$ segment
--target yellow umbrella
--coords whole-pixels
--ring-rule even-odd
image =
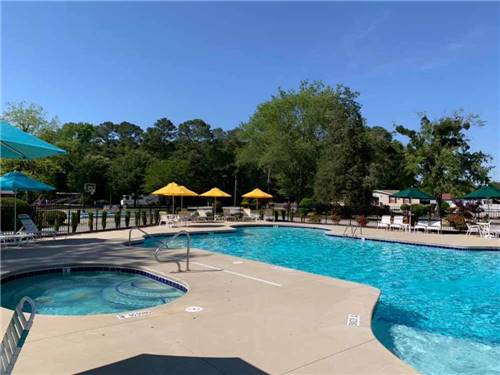
[[[272,195],[265,192],[257,188],[241,196],[244,198],[247,198],[256,199],[257,203],[257,210],[258,208],[258,200],[261,199],[268,199],[273,197]]]
[[[189,197],[198,196],[198,194],[182,185],[178,187],[180,188],[181,194],[178,195],[181,196],[181,210],[183,206],[183,197],[185,196]]]
[[[172,196],[172,200],[173,212],[175,212],[175,197],[178,196],[182,197],[187,196],[197,196],[198,194],[190,190],[183,186],[178,185],[174,182],[172,182],[167,185],[153,192],[152,194],[157,195]],[[181,205],[182,208],[182,202]]]
[[[214,202],[213,209],[214,215],[215,217],[216,203],[216,199],[219,198],[227,197],[231,197],[231,195],[224,192],[218,188],[215,187],[202,194],[199,195],[205,197],[210,197],[214,198]]]

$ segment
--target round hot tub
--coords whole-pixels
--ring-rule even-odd
[[[187,292],[187,288],[178,282],[141,270],[122,267],[94,266],[90,267],[65,267],[39,270],[19,273],[4,277],[1,281],[1,306],[13,310],[22,297],[28,296],[36,302],[38,314],[53,315],[90,315],[95,314],[118,313],[147,308],[169,303],[182,296]]]

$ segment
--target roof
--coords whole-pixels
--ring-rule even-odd
[[[395,193],[399,191],[400,190],[392,190],[388,189],[384,189],[382,190],[374,190],[373,193],[377,193],[389,195],[393,195]]]

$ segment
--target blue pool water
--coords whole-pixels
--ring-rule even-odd
[[[239,228],[235,233],[203,235],[193,235],[191,246],[314,273],[368,284],[381,289],[382,293],[373,318],[372,327],[377,338],[391,351],[424,374],[500,374],[500,252],[487,251],[483,252],[459,251],[446,249],[350,239],[326,236],[323,231],[312,229],[262,227],[258,228]],[[153,247],[154,243],[146,240],[145,245]],[[180,240],[179,246],[186,245]]]
[[[19,300],[24,296],[30,296],[37,304],[37,312],[41,314],[58,315],[83,315],[107,313],[115,313],[151,307],[167,303],[183,295],[182,291],[142,275],[118,272],[97,271],[79,272],[61,273],[47,273],[15,279],[2,283],[1,294],[1,305],[10,309],[14,309]]]

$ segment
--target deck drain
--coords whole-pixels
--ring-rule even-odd
[[[356,314],[348,314],[347,319],[347,323],[346,321],[347,326],[359,326],[360,324],[360,315]]]
[[[127,319],[140,317],[147,316],[153,314],[151,313],[153,312],[145,310],[147,311],[139,311],[116,315],[117,318],[121,320],[123,319]]]
[[[199,312],[203,311],[203,308],[198,306],[190,306],[185,309],[186,312],[192,313]]]

